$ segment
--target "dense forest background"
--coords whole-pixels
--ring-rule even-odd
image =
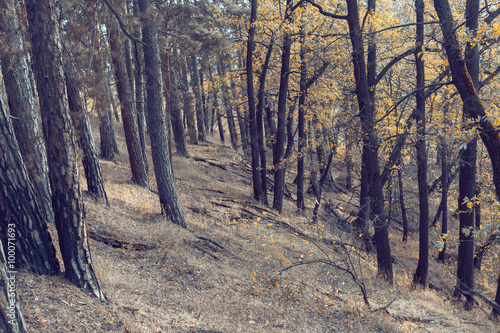
[[[459,323],[439,321],[440,330],[471,329],[460,324],[461,315],[490,332],[500,313],[500,284],[498,264],[500,177],[499,80],[500,3],[476,0],[354,1],[287,0],[283,1],[195,1],[105,0],[99,1],[3,0],[0,6],[0,59],[2,79],[0,102],[0,238],[2,245],[0,331],[23,332],[41,323],[39,313],[23,297],[30,298],[25,289],[64,275],[56,284],[72,283],[93,306],[85,320],[109,312],[123,319],[131,310],[131,318],[102,329],[89,322],[92,331],[188,330],[201,324],[201,312],[214,319],[218,315],[200,307],[206,290],[214,288],[230,299],[229,276],[250,287],[234,298],[247,302],[248,294],[263,303],[276,299],[279,309],[269,308],[270,319],[261,313],[217,321],[216,329],[231,330],[245,323],[247,331],[333,330],[342,324],[332,319],[332,298],[351,307],[341,314],[366,331],[404,321],[403,330],[419,329],[438,320],[430,315],[430,322],[404,312],[390,313],[401,292],[409,299],[446,299],[446,315]],[[119,280],[129,279],[118,267],[138,259],[130,271],[161,284],[161,275],[138,273],[153,262],[194,283],[179,282],[176,298],[180,304],[192,286],[200,292],[183,311],[199,313],[197,321],[170,323],[136,322],[135,315],[144,315],[144,305],[137,298],[133,305],[117,299]],[[322,298],[314,313],[296,322],[284,308],[308,309]],[[104,253],[112,248],[128,253],[106,264]],[[171,311],[160,300],[147,311]],[[220,274],[216,282],[200,275],[206,264],[208,275]],[[117,275],[101,277],[109,264]],[[125,293],[131,301],[134,288],[127,284]]]

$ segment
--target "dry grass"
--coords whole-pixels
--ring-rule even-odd
[[[294,202],[285,201],[285,211],[281,215],[251,202],[250,176],[241,157],[228,147],[215,142],[189,147],[192,155],[213,163],[174,156],[175,177],[181,203],[188,225],[187,231],[162,218],[157,197],[152,191],[130,184],[130,174],[122,130],[117,127],[121,154],[116,163],[102,161],[110,207],[85,198],[88,229],[129,242],[155,244],[155,249],[144,251],[113,248],[90,239],[93,261],[102,289],[110,301],[108,306],[83,293],[62,276],[42,277],[24,273],[19,274],[19,291],[24,313],[31,332],[321,332],[491,332],[500,331],[488,318],[484,305],[471,312],[465,312],[448,298],[453,282],[453,266],[443,266],[431,260],[430,282],[443,291],[410,289],[413,271],[416,266],[418,244],[415,236],[406,244],[400,243],[400,233],[392,230],[391,241],[395,261],[395,284],[390,286],[376,279],[376,257],[359,250],[361,244],[341,227],[327,223],[333,219],[325,215],[318,225],[311,224],[309,216],[296,216]],[[372,310],[394,302],[385,310],[371,312],[363,302],[359,289],[348,275],[324,264],[299,265],[278,274],[288,267],[305,261],[330,260],[340,265],[348,255],[367,289]],[[325,196],[345,215],[353,208],[349,197],[330,193]],[[311,197],[307,207],[310,213],[313,202]],[[153,174],[150,187],[155,188]]]

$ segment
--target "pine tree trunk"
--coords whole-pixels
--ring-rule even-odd
[[[72,63],[68,62],[65,66],[65,74],[69,108],[75,133],[78,139],[79,145],[83,152],[83,157],[82,162],[87,182],[87,186],[88,192],[97,198],[102,199],[109,206],[107,195],[105,190],[101,167],[92,134],[90,123],[85,106],[85,104],[81,96],[74,68]]]
[[[442,183],[441,204],[442,214],[441,233],[440,237],[443,242],[442,248],[438,255],[438,261],[444,263],[445,261],[447,246],[448,222],[448,172],[448,157],[447,151],[446,138],[442,137],[441,153],[442,157],[441,158]],[[446,113],[445,111],[444,119],[446,119]]]
[[[190,54],[189,58],[191,67],[192,79],[192,83],[193,91],[195,99],[196,119],[197,126],[198,132],[198,141],[206,141],[205,125],[203,107],[201,95],[200,77],[199,73],[198,64],[195,56]]]
[[[138,185],[144,187],[149,186],[143,152],[141,146],[138,127],[137,116],[133,102],[132,92],[128,75],[127,74],[126,63],[124,53],[124,44],[120,39],[120,33],[117,24],[114,20],[108,25],[111,52],[112,56],[112,63],[114,68],[116,80],[116,85],[121,105],[122,119],[132,175],[132,181]]]
[[[406,243],[408,239],[409,233],[408,223],[407,212],[404,197],[404,189],[402,177],[402,165],[400,161],[398,172],[398,176],[399,196],[399,201],[400,205],[403,224],[403,237],[402,241]]]
[[[83,290],[96,296],[101,300],[105,300],[92,266],[89,246],[85,226],[83,202],[79,182],[75,145],[64,80],[59,26],[58,5],[55,0],[27,0],[26,3],[30,33],[34,56],[34,66],[43,124],[43,128],[46,145],[52,194],[52,199],[61,252],[65,268],[65,276]]]
[[[39,205],[37,196],[31,183],[16,140],[13,131],[12,124],[0,98],[0,216],[2,217],[0,225],[0,237],[9,256],[13,251],[15,264],[10,267],[12,271],[16,268],[25,268],[37,274],[44,274],[51,275],[59,273],[60,269],[54,246],[47,228],[47,223],[41,210],[43,206]],[[12,245],[16,248],[11,250]]]
[[[223,101],[226,111],[226,115],[232,146],[236,150],[238,146],[238,139],[235,126],[233,111],[233,104],[230,102],[229,91],[224,79],[225,75],[225,69],[223,65],[224,63],[221,56],[217,64],[217,68],[218,74],[220,78],[220,82],[222,90],[222,95]]]
[[[143,46],[145,63],[146,92],[148,97],[147,100],[148,119],[150,131],[151,148],[156,179],[162,210],[174,223],[186,229],[186,225],[180,207],[177,196],[177,192],[174,186],[174,182],[171,163],[169,156],[166,131],[166,120],[162,94],[162,72],[160,66],[160,57],[157,38],[156,27],[149,18],[143,17],[143,21],[142,34],[145,45]],[[139,4],[141,12],[146,13],[149,6],[149,0],[139,0]]]
[[[179,90],[178,88],[179,84],[177,75],[174,71],[170,70],[171,88],[171,93],[169,94],[170,104],[171,109],[170,110],[172,127],[176,149],[176,154],[188,158],[190,157],[185,136],[185,132],[183,123],[179,98]],[[168,55],[166,52],[166,58]]]
[[[299,87],[300,85],[298,114],[298,147],[297,170],[297,198],[296,203],[298,211],[302,213],[305,209],[304,198],[304,162],[306,142],[304,127],[305,117],[306,88],[307,72],[307,65],[305,59],[305,35],[301,27],[300,44],[301,42],[300,55],[300,80]]]
[[[100,157],[109,161],[115,161],[115,135],[114,128],[112,111],[108,108],[105,112],[105,114],[100,116],[99,130],[100,134]]]
[[[50,184],[47,163],[47,156],[42,131],[41,118],[36,106],[36,100],[35,85],[29,61],[25,52],[26,46],[20,21],[16,13],[16,0],[5,0],[2,7],[3,11],[0,15],[0,29],[5,35],[5,45],[0,54],[2,66],[2,71],[10,112],[12,116],[14,130],[29,177],[33,185],[38,198],[42,214],[45,220],[50,222],[54,222],[54,213],[52,208]]]
[[[193,108],[194,95],[189,90],[189,84],[187,74],[186,56],[181,56],[181,85],[180,85],[183,97],[183,101],[184,115],[186,119],[187,128],[189,139],[191,144],[198,144],[198,137],[196,128],[195,117],[195,111]]]

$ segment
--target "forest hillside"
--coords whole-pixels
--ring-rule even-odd
[[[444,264],[436,262],[437,250],[431,250],[429,289],[411,289],[412,278],[418,259],[418,234],[414,231],[406,244],[401,241],[401,227],[396,223],[391,224],[390,235],[394,266],[394,284],[390,285],[376,277],[377,263],[375,254],[367,254],[361,241],[349,231],[349,213],[357,211],[355,190],[347,191],[339,184],[336,189],[325,192],[318,222],[312,223],[313,196],[306,195],[306,211],[304,216],[297,215],[294,202],[286,198],[282,215],[254,202],[251,195],[250,166],[242,154],[213,138],[198,145],[189,145],[191,159],[173,155],[174,176],[181,204],[188,228],[184,229],[167,221],[161,216],[158,198],[153,184],[151,190],[132,184],[122,126],[116,126],[119,154],[115,163],[101,160],[110,206],[97,202],[90,196],[85,196],[85,212],[93,263],[101,287],[109,302],[105,304],[83,292],[61,275],[41,276],[24,273],[18,275],[18,289],[23,312],[30,332],[372,332],[494,332],[500,329],[489,318],[490,308],[479,299],[473,310],[465,312],[461,303],[450,298],[455,282],[456,250],[449,249],[450,256]],[[477,289],[492,299],[496,281],[488,281],[494,260],[486,258],[481,272],[477,274]],[[290,172],[286,182],[291,189],[294,175]],[[57,237],[54,225],[49,225],[52,236]],[[341,177],[333,167],[333,179]],[[341,223],[332,211],[346,219]],[[94,130],[95,140],[99,141],[99,132]],[[92,120],[94,129],[98,128],[96,120]],[[149,179],[155,176],[150,170]]]

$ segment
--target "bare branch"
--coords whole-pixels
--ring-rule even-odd
[[[311,0],[306,0],[306,2],[310,3],[310,4],[318,9],[320,13],[321,14],[325,16],[337,19],[340,19],[347,20],[347,15],[339,15],[327,12],[323,10],[322,6],[321,6],[313,1]]]
[[[119,14],[112,5],[109,0],[103,0],[114,15],[119,23],[121,29],[126,36],[133,41],[139,43],[146,45],[142,40],[138,39],[130,34],[127,30]]]

